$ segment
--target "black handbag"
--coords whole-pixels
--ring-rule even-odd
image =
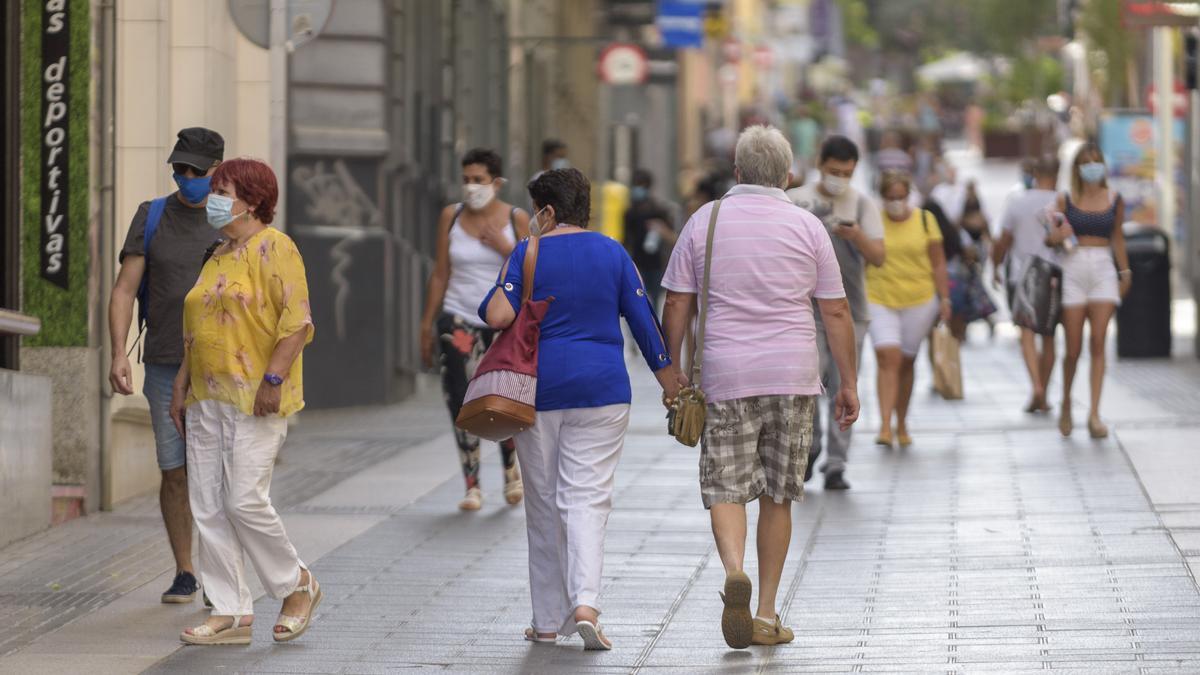
[[[1030,260],[1013,292],[1011,311],[1014,324],[1032,331],[1040,335],[1053,336],[1061,316],[1062,304],[1062,284],[1063,274],[1061,266],[1040,257],[1034,256]]]

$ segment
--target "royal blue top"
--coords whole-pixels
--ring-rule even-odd
[[[543,411],[606,406],[631,403],[630,382],[624,359],[624,340],[619,319],[624,316],[649,367],[655,372],[671,363],[657,316],[633,262],[621,244],[595,231],[544,237],[540,241],[535,276],[534,301],[554,297],[540,327],[536,410]],[[522,272],[528,241],[518,243],[497,286],[485,297],[478,314],[486,319],[486,308],[497,289],[503,291],[515,311],[519,311],[522,293]]]

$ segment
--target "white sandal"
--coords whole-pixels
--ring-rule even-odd
[[[527,641],[537,643],[555,643],[557,640],[557,636],[547,638],[539,635],[540,634],[531,627],[525,629],[524,638]]]
[[[307,611],[304,616],[294,617],[280,613],[274,627],[283,626],[287,631],[280,633],[272,629],[273,639],[277,642],[285,642],[298,638],[308,629],[311,624],[312,617],[323,596],[320,584],[316,580],[310,571],[310,583],[296,588],[296,592],[304,592],[309,595],[310,603]]]
[[[219,630],[214,629],[206,623],[190,628],[191,632],[185,631],[180,634],[180,640],[186,644],[197,645],[251,645],[252,631],[252,625],[240,625],[244,616],[235,616],[232,624],[227,628]]]
[[[606,651],[612,649],[612,644],[605,636],[602,629],[599,624],[584,620],[585,621],[577,621],[576,628],[584,642],[585,650],[602,650]]]

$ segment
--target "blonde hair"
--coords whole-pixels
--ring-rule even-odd
[[[776,128],[764,125],[757,125],[746,128],[740,135],[735,148],[735,166],[739,172],[739,181],[744,184],[750,184],[771,187],[784,187],[788,181],[788,175],[793,163],[793,155],[790,144],[784,135]]]

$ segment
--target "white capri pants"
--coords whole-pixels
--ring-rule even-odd
[[[1062,259],[1063,275],[1062,303],[1063,307],[1078,307],[1093,303],[1107,303],[1120,304],[1119,283],[1111,248],[1090,246],[1086,247],[1080,246]]]
[[[275,459],[286,437],[287,419],[279,416],[257,417],[246,415],[231,404],[210,400],[193,403],[186,411],[188,485],[191,509],[199,536],[199,577],[213,607],[212,614],[220,616],[240,616],[253,614],[253,598],[245,578],[244,555],[250,558],[265,589],[273,598],[281,599],[293,593],[300,582],[302,562],[286,534],[282,521],[270,501],[269,492]]]
[[[539,412],[534,426],[514,438],[524,481],[533,630],[538,632],[568,635],[575,632],[574,610],[580,606],[597,608],[601,584],[605,530],[611,509],[614,478],[629,420],[629,404]]]
[[[939,300],[935,297],[924,304],[900,308],[893,308],[869,302],[870,323],[868,329],[874,348],[899,347],[904,356],[915,357],[919,353],[920,345],[928,335],[938,317],[939,309]]]

